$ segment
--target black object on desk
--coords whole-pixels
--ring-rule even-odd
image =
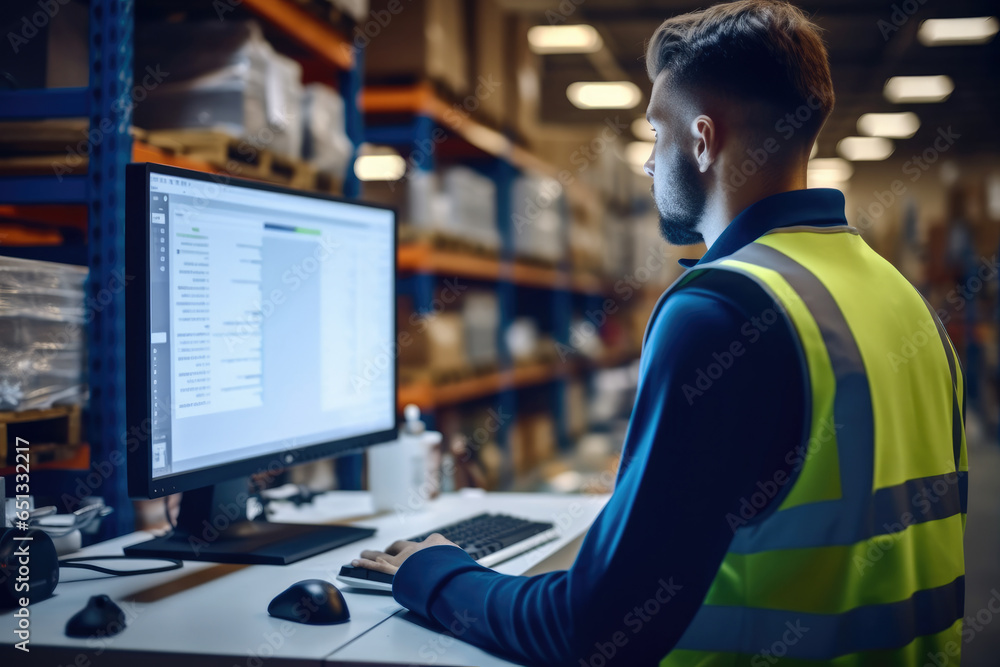
[[[350,616],[345,599],[339,590],[331,583],[318,579],[310,579],[297,582],[275,597],[270,603],[267,610],[271,616],[291,621],[312,625],[326,625],[342,623],[349,620]]]

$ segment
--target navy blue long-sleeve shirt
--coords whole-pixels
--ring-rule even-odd
[[[777,495],[773,479],[790,480],[796,453],[806,440],[805,382],[796,339],[768,296],[750,280],[732,278],[723,284],[699,283],[662,301],[652,315],[642,354],[637,392],[614,493],[588,532],[571,569],[529,577],[504,576],[479,565],[457,547],[441,546],[418,551],[404,562],[394,578],[393,593],[399,604],[448,628],[461,618],[459,638],[519,662],[541,665],[656,664],[673,648],[706,596],[739,522],[764,515]],[[822,225],[846,224],[843,195],[838,190],[818,189],[781,193],[755,203],[738,215],[700,261],[706,262],[725,257],[774,228],[801,224]]]

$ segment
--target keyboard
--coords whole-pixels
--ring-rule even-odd
[[[507,515],[483,513],[411,538],[408,541],[421,542],[434,533],[439,533],[459,546],[481,565],[491,567],[533,549],[558,537],[558,533],[552,523],[531,521]],[[343,566],[337,577],[339,581],[357,588],[364,588],[391,592],[393,576],[359,567]]]

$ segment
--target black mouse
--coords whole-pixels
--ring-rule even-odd
[[[86,606],[69,619],[66,628],[66,633],[68,637],[83,638],[112,636],[121,632],[126,626],[126,617],[121,608],[106,595],[98,595],[90,598]]]
[[[312,625],[327,625],[343,623],[349,620],[350,616],[346,602],[340,590],[329,582],[318,579],[309,579],[295,583],[277,596],[270,603],[267,610],[271,616],[296,622]]]

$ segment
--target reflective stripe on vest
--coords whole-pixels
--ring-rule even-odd
[[[967,489],[967,461],[962,413],[963,383],[957,357],[939,319],[911,286],[849,227],[795,227],[773,231],[725,259],[692,268],[662,298],[697,281],[735,273],[751,279],[773,298],[797,337],[810,394],[809,438],[803,445],[795,476],[774,497],[775,510],[761,517],[736,517],[733,541],[704,602],[675,649],[661,665],[904,665],[925,665],[929,652],[946,664],[959,664],[944,648],[960,647],[964,594],[964,533]]]

